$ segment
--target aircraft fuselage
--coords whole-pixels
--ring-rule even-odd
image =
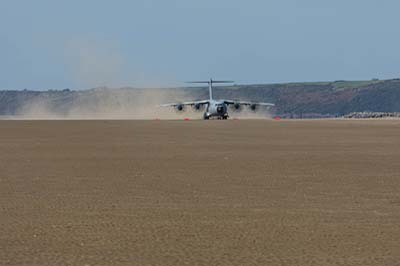
[[[204,114],[204,119],[208,119],[212,117],[215,117],[221,119],[226,119],[228,118],[227,105],[223,102],[225,101],[211,100],[210,100],[206,108],[206,112]]]

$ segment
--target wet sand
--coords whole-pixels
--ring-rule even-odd
[[[0,265],[276,265],[400,265],[400,120],[356,121],[337,120],[295,121],[232,120],[228,121],[0,121]]]

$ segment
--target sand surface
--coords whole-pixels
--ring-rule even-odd
[[[400,121],[261,121],[0,121],[0,265],[275,265],[400,265]]]

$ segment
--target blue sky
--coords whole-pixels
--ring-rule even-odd
[[[301,81],[314,81],[346,79],[351,80],[400,77],[400,17],[398,13],[400,1],[390,0],[233,0],[129,0],[104,1],[100,0],[68,0],[63,1],[45,0],[0,0],[0,89],[57,89],[68,88],[81,89],[99,86],[124,86],[149,87],[181,85],[184,81],[210,78],[232,79],[239,83],[267,83]]]

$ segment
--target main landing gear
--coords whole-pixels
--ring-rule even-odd
[[[222,116],[217,116],[216,119],[221,120],[227,120],[229,116],[228,113],[226,113]],[[209,114],[205,113],[204,112],[203,119],[205,120],[209,120],[211,117]]]

